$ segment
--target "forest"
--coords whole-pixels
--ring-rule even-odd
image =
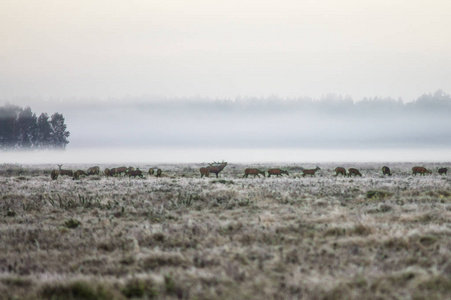
[[[38,118],[29,106],[24,108],[13,105],[7,104],[0,108],[0,149],[5,150],[21,150],[44,149],[64,149],[69,142],[68,138],[70,134],[65,123],[64,116],[59,113],[55,113],[49,117],[47,113],[41,113]]]

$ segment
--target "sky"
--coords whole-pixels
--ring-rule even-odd
[[[60,98],[65,100],[150,95],[170,97],[232,97],[243,96],[318,97],[331,93],[359,99],[363,97],[392,97],[410,101],[424,94],[440,89],[451,92],[451,1],[445,0],[377,0],[305,1],[301,0],[253,1],[234,0],[220,1],[204,0],[182,1],[125,1],[107,0],[49,1],[1,0],[0,8],[0,101],[22,97]]]

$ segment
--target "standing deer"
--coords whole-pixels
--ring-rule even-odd
[[[214,173],[216,174],[216,178],[218,178],[218,174],[227,166],[227,162],[223,162],[219,163],[214,162],[213,164],[209,164],[209,167],[207,167],[209,173]]]
[[[162,170],[160,169],[159,168],[156,172],[156,177],[161,177],[162,173]]]
[[[438,173],[441,175],[447,175],[447,173],[448,169],[446,168],[440,168],[439,170],[438,168]]]
[[[347,174],[346,169],[342,167],[339,167],[335,168],[335,170],[336,174],[333,176],[338,176],[340,174],[344,176],[348,175]]]
[[[56,180],[58,178],[59,172],[60,171],[53,169],[55,170],[52,170],[50,175],[52,180]]]
[[[302,172],[303,172],[302,176],[305,177],[307,175],[315,176],[315,173],[319,170],[321,170],[317,165],[315,169],[303,169]]]
[[[149,168],[149,172],[148,170],[149,175],[153,175],[155,171],[154,170],[153,168]]]
[[[386,166],[384,166],[383,165],[382,170],[383,175],[393,176],[392,175],[390,168]]]
[[[62,164],[58,164],[59,169],[59,173],[61,176],[65,176],[63,175],[73,177],[73,171],[71,170],[65,170],[61,168],[62,166]]]
[[[424,167],[422,167],[416,166],[412,168],[412,171],[413,175],[416,175],[418,172],[419,174],[424,176],[426,174],[432,174],[432,172],[428,170]]]
[[[259,177],[261,173],[262,174],[264,178],[265,176],[265,171],[262,171],[258,169],[251,168],[247,168],[246,170],[245,168],[245,175],[244,173],[243,178],[246,177],[247,179],[248,175],[253,175],[255,179],[256,175],[257,176]]]
[[[348,176],[351,177],[352,175],[357,176],[363,177],[362,176],[362,175],[358,169],[354,168],[349,168],[348,171]]]
[[[199,169],[201,175],[201,179],[203,176],[208,177],[209,177],[209,168],[207,167],[203,167]]]
[[[287,173],[289,172],[284,170],[278,169],[270,169],[266,172],[268,172],[268,177],[270,177],[272,175],[276,175],[278,177],[282,175],[283,174],[290,175]]]

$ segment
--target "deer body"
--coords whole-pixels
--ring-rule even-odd
[[[73,176],[73,180],[80,179],[78,178],[82,175],[86,176],[89,175],[82,170],[78,170],[74,172]]]
[[[342,167],[337,167],[336,169],[335,167],[335,172],[336,172],[335,176],[338,176],[340,174],[344,176],[348,175],[347,174],[346,169]]]
[[[215,164],[209,164],[209,167],[207,167],[209,173],[213,173],[217,176],[215,177],[218,178],[218,174],[227,166],[227,162],[222,162],[222,163],[214,165]]]
[[[446,168],[440,168],[439,170],[438,168],[438,173],[441,175],[447,175],[447,173],[448,169]]]
[[[100,170],[99,166],[96,166],[88,168],[87,173],[89,175],[98,175],[100,174]]]
[[[302,172],[303,172],[302,176],[305,177],[307,175],[315,176],[315,173],[319,170],[321,170],[317,165],[315,169],[303,169]]]
[[[156,177],[161,177],[162,173],[162,170],[160,169],[159,168],[156,172]]]
[[[247,168],[246,170],[245,168],[245,175],[244,173],[243,178],[246,177],[247,179],[248,175],[253,175],[255,179],[256,175],[257,176],[259,177],[261,173],[262,174],[264,178],[265,176],[265,172],[258,169],[251,168]]]
[[[59,171],[54,169],[55,170],[52,170],[50,175],[52,180],[56,180],[57,179],[59,175]]]
[[[281,176],[283,174],[290,175],[287,173],[289,172],[284,170],[278,169],[270,169],[266,172],[268,172],[268,177],[270,177],[272,175]]]
[[[417,166],[412,168],[412,174],[415,175],[418,173],[419,173],[419,174],[424,176],[426,174],[431,174],[431,171],[427,170],[425,167],[421,167]]]
[[[130,179],[130,177],[134,177],[138,176],[142,178],[143,178],[143,175],[141,170],[139,170],[139,168],[135,170],[129,170],[128,173]]]
[[[62,166],[62,164],[60,164],[58,165],[59,169],[59,175],[64,176],[64,175],[67,176],[73,177],[73,171],[71,170],[65,170],[61,168]]]
[[[358,169],[354,168],[349,168],[348,172],[348,176],[351,177],[352,175],[357,176],[363,177],[362,176],[362,175]]]
[[[390,168],[386,166],[384,166],[383,165],[382,170],[383,175],[393,176],[392,175]]]

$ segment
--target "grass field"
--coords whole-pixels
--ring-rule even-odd
[[[411,176],[411,169],[414,164],[404,163],[389,164],[395,176],[383,177],[380,170],[382,165],[372,163],[342,164],[359,168],[364,177],[332,177],[336,164],[320,164],[321,169],[315,177],[301,177],[295,171],[281,178],[241,178],[247,166],[229,164],[219,176],[199,179],[198,164],[159,165],[163,172],[162,179],[147,175],[145,179],[86,177],[76,180],[66,177],[50,180],[50,166],[3,165],[0,169],[0,299],[7,299],[319,299],[449,299],[451,292],[451,176],[438,176],[436,168],[445,164],[427,164],[434,174],[426,176]],[[68,169],[85,169],[89,166],[63,166]],[[270,166],[262,164],[251,166],[266,169]],[[270,165],[287,169],[293,165]],[[150,166],[141,164],[142,171]]]

